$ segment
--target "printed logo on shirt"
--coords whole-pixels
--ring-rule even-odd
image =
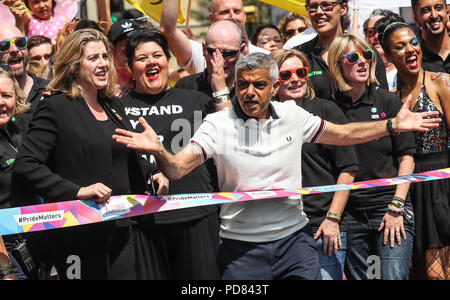
[[[125,111],[126,115],[139,116],[146,117],[144,116],[159,115],[169,115],[180,114],[184,111],[183,110],[182,106],[178,105],[169,105],[165,106],[161,106],[159,107],[155,106],[138,108],[140,107],[125,107]]]
[[[309,77],[315,76],[319,76],[323,75],[323,71],[313,71],[309,73],[308,76]]]
[[[10,165],[14,163],[15,159],[16,158],[12,158],[6,161],[7,165]]]

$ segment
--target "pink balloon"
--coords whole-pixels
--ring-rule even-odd
[[[15,19],[8,6],[7,6],[0,2],[0,22],[11,23],[9,24],[15,25]]]
[[[64,16],[68,21],[72,21],[76,15],[78,11],[78,4],[79,0],[58,0],[54,9],[54,11],[55,15]]]

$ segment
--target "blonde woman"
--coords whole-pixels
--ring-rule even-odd
[[[10,189],[12,169],[13,163],[17,154],[17,149],[20,144],[22,135],[15,123],[15,117],[29,108],[29,104],[23,104],[27,99],[19,87],[18,83],[10,72],[8,65],[0,65],[0,210],[10,206]],[[14,237],[9,236],[5,238],[5,245],[0,235],[0,280],[5,279],[22,279],[26,278],[22,271],[17,269],[17,265],[8,252],[8,248],[14,241]]]
[[[369,266],[368,257],[375,255],[381,259],[381,279],[407,279],[411,268],[411,259],[414,231],[412,209],[408,194],[409,183],[395,186],[359,190],[350,192],[347,208],[348,216],[346,274],[350,279],[369,279],[372,274],[367,273]],[[402,105],[401,99],[378,86],[375,74],[377,61],[374,51],[366,41],[357,35],[346,34],[336,38],[331,45],[328,56],[328,63],[334,84],[337,90],[333,98],[351,122],[359,122],[389,120],[397,114]],[[354,181],[393,177],[410,174],[414,171],[415,140],[412,133],[395,133],[388,122],[387,130],[389,135],[368,143],[355,146],[359,164],[359,170]]]
[[[310,221],[317,247],[321,268],[322,278],[326,280],[343,280],[346,245],[346,225],[344,211],[349,194],[348,190],[339,192],[304,196],[303,201],[304,209]],[[279,66],[279,79],[280,83],[277,98],[281,102],[293,100],[301,107],[307,111],[328,121],[339,124],[348,123],[347,119],[335,103],[315,97],[311,82],[307,76],[309,67],[306,57],[297,50],[278,50],[271,54]],[[358,164],[354,147],[340,147],[336,146],[305,143],[302,148],[302,186],[316,186],[352,183],[358,169]]]
[[[13,168],[13,186],[26,186],[31,195],[16,194],[19,205],[35,203],[35,195],[39,195],[45,203],[57,202],[78,199],[95,199],[98,204],[107,202],[111,195],[134,194],[143,194],[149,191],[146,178],[142,168],[144,163],[137,152],[128,149],[116,143],[112,138],[115,128],[131,128],[118,101],[111,98],[115,90],[115,73],[109,43],[103,34],[93,29],[83,29],[70,34],[65,40],[55,61],[55,75],[49,86],[53,95],[41,101],[38,106]],[[76,227],[47,233],[48,244],[47,253],[56,267],[61,278],[94,279],[135,279],[135,257],[131,235],[131,227],[129,218],[120,220]],[[69,271],[68,257],[78,257],[82,265],[79,274],[74,274]]]

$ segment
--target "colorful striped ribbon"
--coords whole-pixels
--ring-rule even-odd
[[[450,178],[450,168],[390,178],[378,179],[347,184],[334,185],[295,189],[284,189],[264,191],[242,192],[228,192],[188,194],[171,195],[167,196],[125,195],[111,197],[109,204],[99,205],[93,200],[77,200],[46,204],[12,208],[0,210],[0,235],[6,235],[39,231],[83,225],[116,219],[132,217],[159,212],[192,207],[276,198],[350,190],[365,189],[385,186],[445,179]]]

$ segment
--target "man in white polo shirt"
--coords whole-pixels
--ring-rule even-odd
[[[176,155],[172,155],[163,147],[153,129],[143,119],[139,119],[145,131],[140,134],[117,129],[113,139],[134,149],[150,152],[154,155],[161,170],[172,180],[182,177],[209,158],[214,158],[217,168],[220,190],[225,192],[265,190],[301,187],[301,147],[304,142],[329,144],[342,146],[362,143],[397,132],[417,130],[424,131],[437,125],[439,118],[425,119],[433,112],[416,114],[409,111],[407,101],[394,120],[338,125],[323,120],[307,112],[291,101],[281,103],[270,101],[277,92],[279,84],[277,63],[269,56],[258,52],[244,56],[236,65],[236,81],[235,86],[237,98],[232,107],[207,116],[187,147]],[[290,197],[222,205],[221,214],[221,241],[219,257],[223,279],[321,279],[317,253],[308,220],[303,212],[301,200],[297,197]]]

